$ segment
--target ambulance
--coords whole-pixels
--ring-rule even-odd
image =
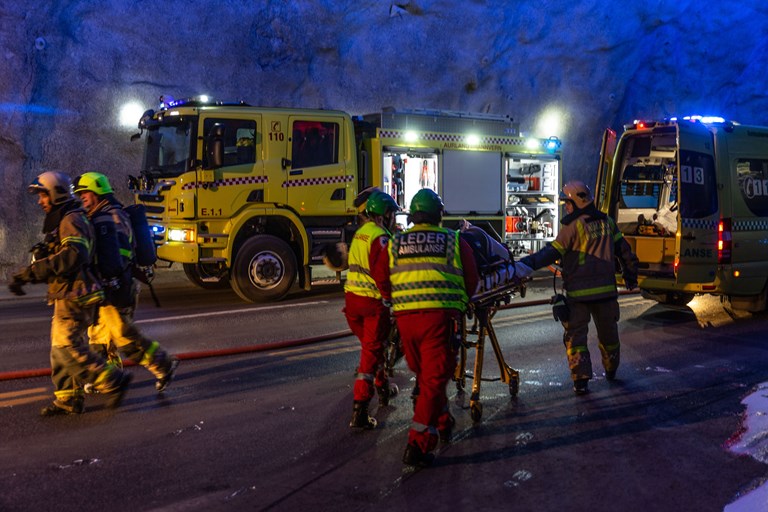
[[[183,100],[165,98],[159,109],[146,111],[139,122],[140,132],[132,138],[144,140],[144,158],[139,176],[130,179],[137,203],[144,204],[155,239],[159,260],[181,263],[190,281],[203,288],[231,287],[247,302],[279,300],[298,282],[300,289],[311,289],[313,267],[322,265],[327,255],[349,245],[358,226],[358,211],[353,202],[358,193],[372,185],[392,195],[403,210],[408,210],[412,196],[422,188],[435,190],[445,201],[445,226],[456,228],[464,219],[484,229],[501,242],[513,243],[521,250],[532,250],[556,236],[558,214],[556,196],[561,174],[560,143],[556,138],[534,139],[520,136],[517,124],[507,116],[439,110],[387,108],[373,114],[355,115],[336,110],[258,107],[197,97]]]
[[[643,295],[664,304],[685,305],[697,294],[719,295],[727,308],[756,312],[766,309],[768,285],[768,127],[749,126],[715,117],[692,116],[654,121],[638,120],[625,126],[623,134],[617,139],[615,131],[607,130],[603,142],[595,192],[595,203],[600,210],[611,215],[639,258],[639,286]]]

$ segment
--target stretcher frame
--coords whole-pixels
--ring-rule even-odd
[[[467,379],[472,379],[472,385],[469,406],[471,419],[475,422],[479,422],[482,416],[482,404],[480,400],[481,381],[500,381],[508,385],[511,397],[515,398],[519,391],[519,373],[506,362],[493,326],[492,320],[501,305],[508,304],[515,295],[519,293],[521,297],[525,297],[525,285],[516,278],[492,289],[481,293],[472,297],[467,313],[462,322],[462,332],[457,364],[453,379],[460,395],[465,393]],[[490,343],[499,366],[500,378],[482,378],[486,337]],[[475,350],[473,372],[467,372],[469,350]],[[473,318],[473,326],[467,327],[467,318]],[[474,340],[469,338],[475,336]]]

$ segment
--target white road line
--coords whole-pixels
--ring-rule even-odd
[[[237,314],[244,313],[260,312],[264,311],[294,307],[298,304],[286,304],[284,305],[264,306],[245,309],[218,311],[185,315],[181,315],[158,318],[138,320],[134,323],[152,323],[199,318]],[[329,301],[314,301],[312,302],[304,302],[300,304],[301,306],[312,305],[327,304]]]

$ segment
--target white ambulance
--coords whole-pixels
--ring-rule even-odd
[[[617,142],[615,132],[608,130],[604,138],[595,194],[596,207],[612,216],[640,259],[639,286],[644,296],[668,304],[685,305],[697,294],[718,294],[729,307],[753,312],[765,310],[768,295],[768,127],[740,125],[720,118],[688,117],[654,122],[639,121],[629,124]]]

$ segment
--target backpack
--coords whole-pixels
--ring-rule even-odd
[[[123,270],[123,260],[120,254],[117,230],[111,213],[103,211],[94,215],[90,220],[93,226],[95,235],[94,244],[94,263],[99,276],[106,283],[113,282],[121,277]]]
[[[145,267],[154,265],[157,261],[157,256],[153,233],[148,223],[146,216],[146,210],[143,204],[135,204],[123,207],[123,211],[128,215],[134,236],[134,249],[135,253],[134,264],[140,267]]]

